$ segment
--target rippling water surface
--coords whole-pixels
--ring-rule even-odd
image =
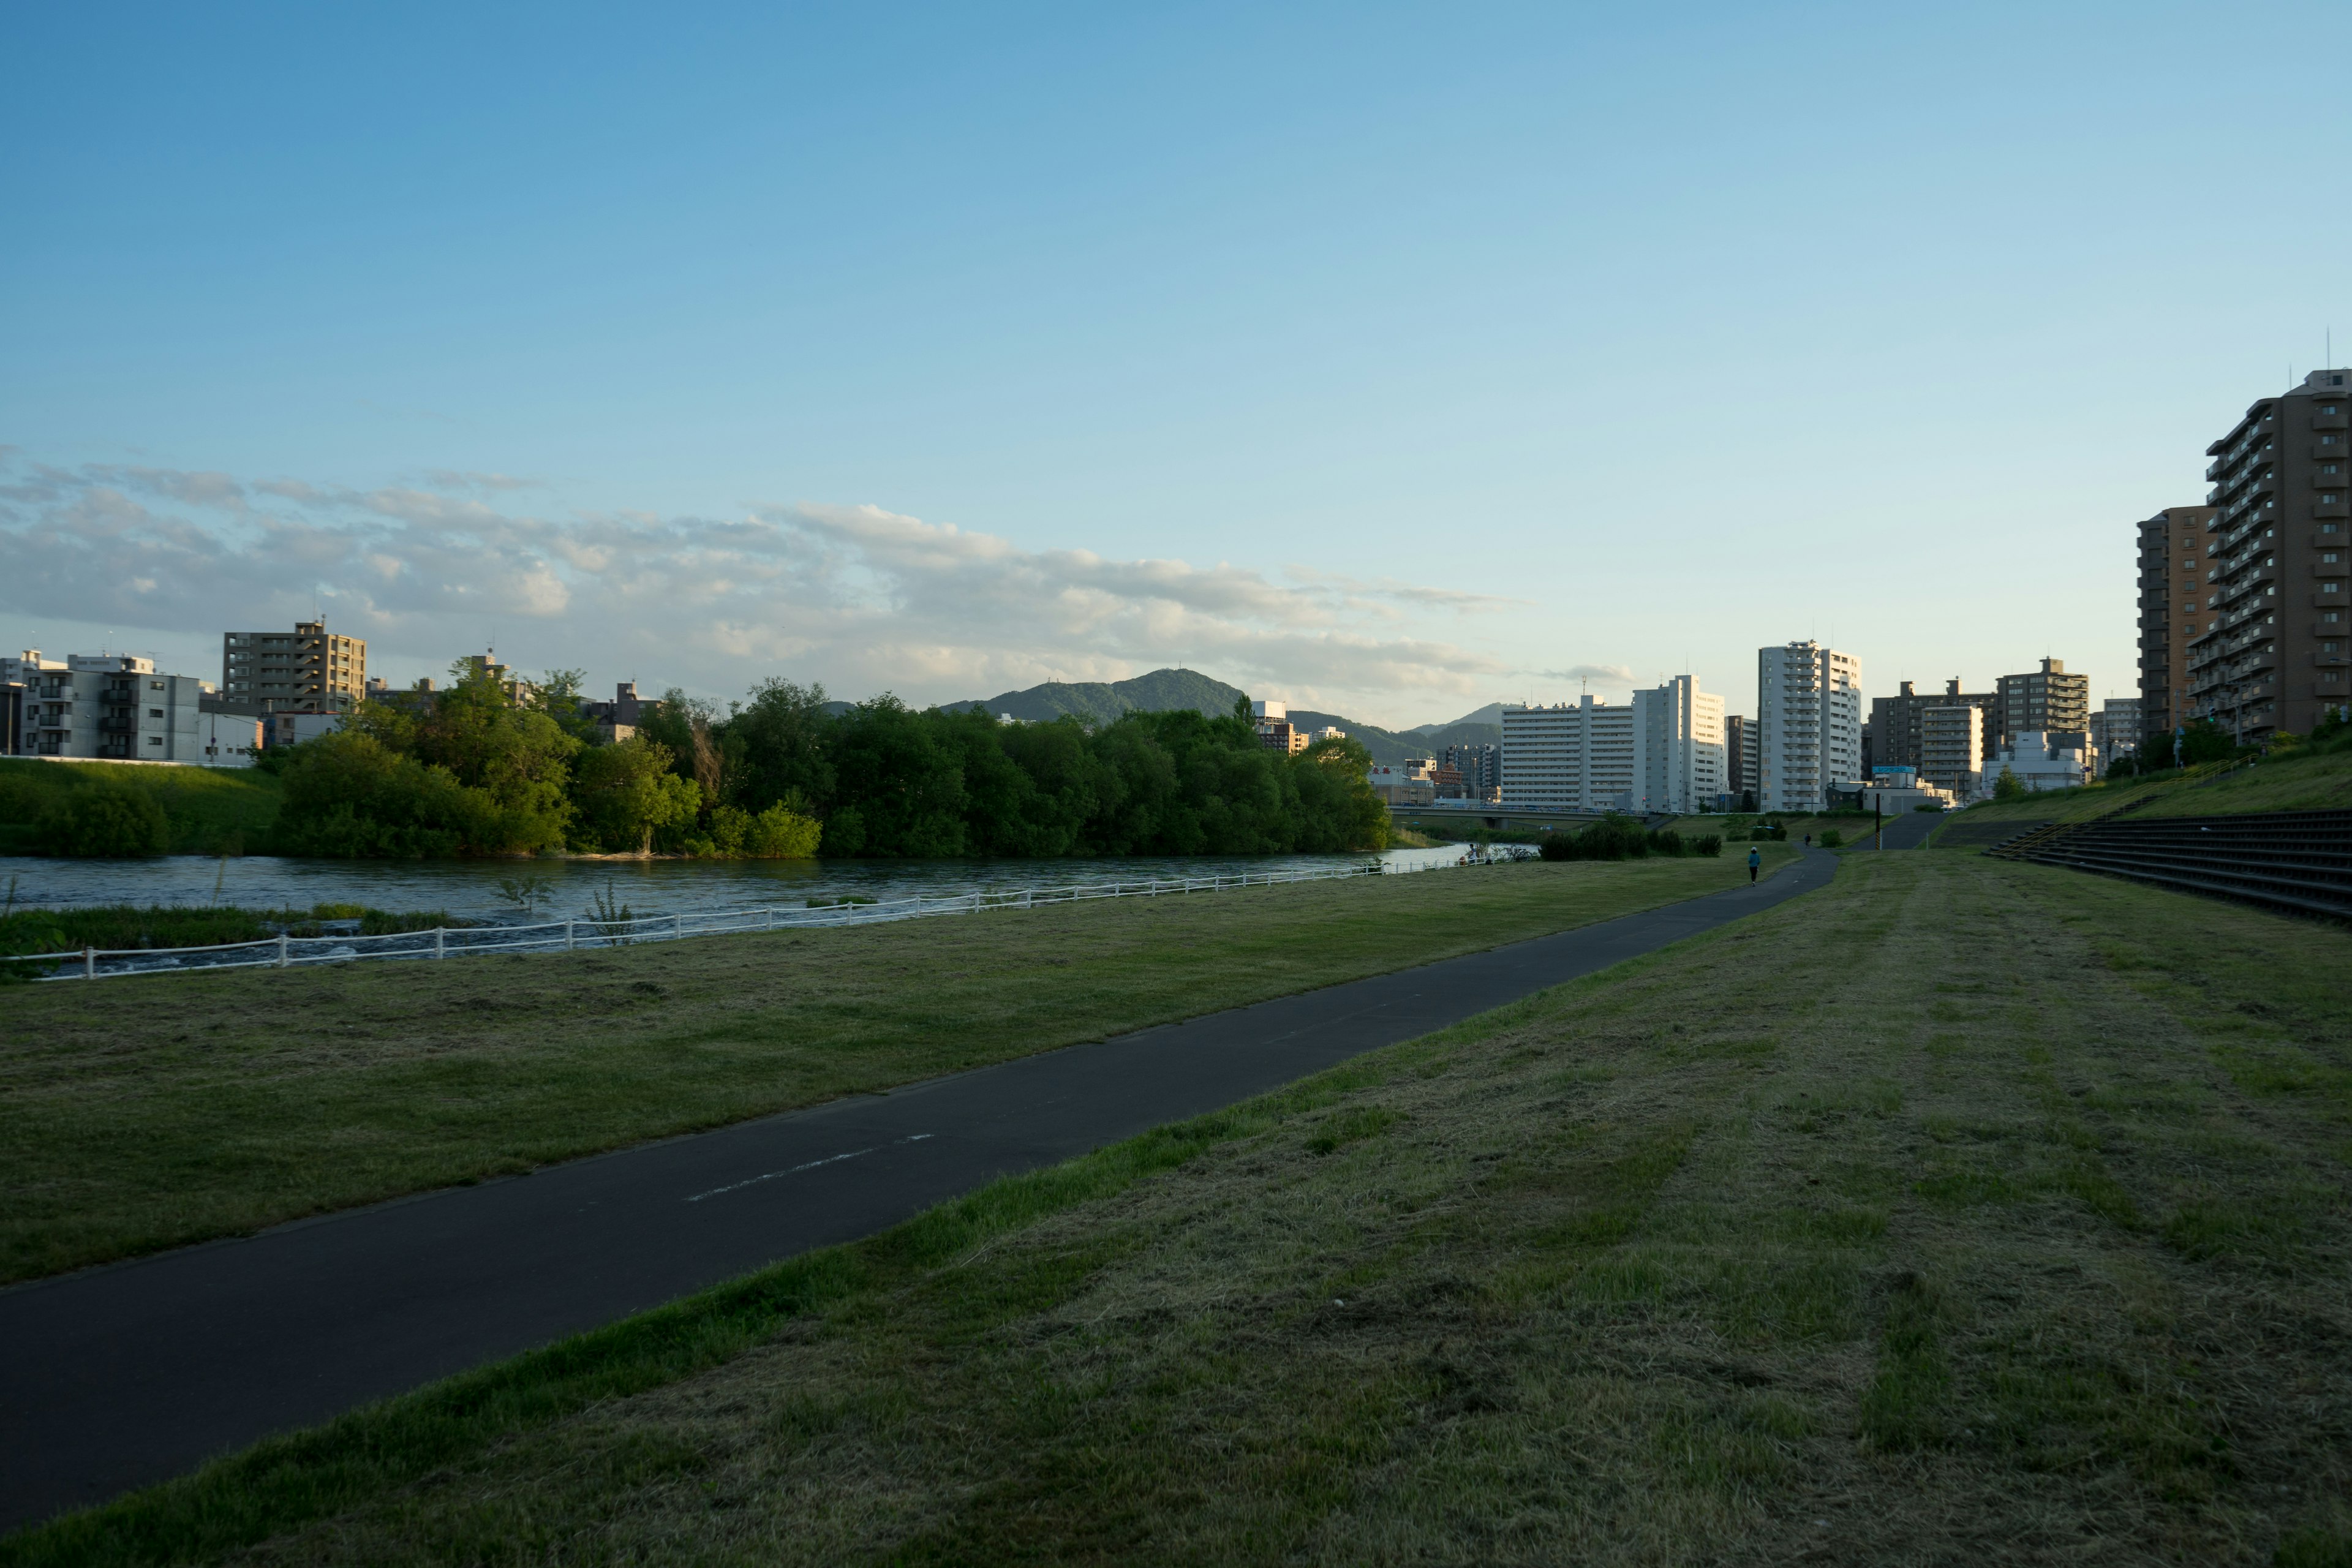
[[[391,911],[439,910],[471,918],[519,919],[522,911],[500,890],[500,879],[536,878],[547,885],[535,905],[545,917],[584,914],[599,893],[631,906],[638,914],[799,905],[813,898],[938,896],[970,891],[1341,867],[1378,858],[1397,870],[1454,861],[1459,850],[1395,849],[1380,856],[1295,856],[973,860],[627,861],[534,860],[385,862],[247,857],[218,860],[190,856],[129,862],[0,857],[0,889],[14,879],[16,903],[59,907],[95,904],[228,904],[252,908],[309,908],[320,902],[356,903]]]

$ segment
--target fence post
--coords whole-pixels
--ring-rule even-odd
[[[278,939],[278,948],[277,967],[283,968],[289,966],[289,934],[281,931]]]
[[[86,943],[83,952],[84,979],[95,979],[94,949]]]
[[[682,924],[682,913],[674,913],[673,918],[673,939],[681,938],[683,934]]]
[[[566,951],[572,951],[575,945],[574,928],[575,922],[571,919],[567,918],[565,924],[565,945]]]
[[[444,928],[436,927],[433,932],[434,940],[433,955],[436,960],[443,959],[446,955],[444,942]]]
[[[764,920],[763,930],[772,931],[773,927],[774,910],[772,906],[762,910]]]

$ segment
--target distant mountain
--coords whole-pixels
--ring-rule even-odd
[[[1127,680],[1111,683],[1049,682],[985,700],[971,700],[941,705],[948,710],[976,710],[1031,721],[1046,721],[1071,714],[1095,724],[1108,723],[1129,711],[1167,711],[1192,709],[1213,717],[1228,715],[1245,692],[1197,672],[1166,668]],[[1294,726],[1312,732],[1334,726],[1364,744],[1375,763],[1391,765],[1455,744],[1500,744],[1499,704],[1490,705],[1447,725],[1426,725],[1400,733],[1337,714],[1291,707],[1288,715]]]
[[[1430,733],[1467,725],[1490,726],[1495,728],[1498,734],[1502,704],[1498,701],[1477,710],[1448,724],[1431,723],[1413,727],[1410,733]]]
[[[1094,723],[1108,723],[1129,711],[1169,711],[1192,709],[1212,717],[1230,714],[1244,692],[1197,672],[1164,668],[1130,679],[1111,683],[1048,682],[1020,691],[1006,692],[987,700],[971,700],[941,705],[948,710],[978,710],[1028,721],[1048,721],[1070,714]]]

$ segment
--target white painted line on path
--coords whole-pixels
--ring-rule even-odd
[[[860,1157],[876,1152],[881,1145],[866,1148],[802,1163],[786,1169],[766,1173],[745,1180],[689,1196],[682,1201],[696,1203],[773,1179]],[[928,1140],[931,1134],[917,1134],[894,1141],[893,1146]]]

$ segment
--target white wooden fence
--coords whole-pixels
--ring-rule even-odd
[[[47,966],[43,980],[76,980],[246,967],[285,967],[377,959],[433,960],[494,952],[554,952],[743,931],[834,927],[1120,898],[1172,896],[1286,883],[1330,880],[1474,863],[1467,854],[1463,858],[1406,867],[1374,863],[1339,868],[1085,884],[802,907],[776,907],[701,913],[683,912],[608,920],[580,918],[525,924],[443,928],[384,935],[278,936],[251,942],[191,947],[105,950],[0,956],[0,962]]]

